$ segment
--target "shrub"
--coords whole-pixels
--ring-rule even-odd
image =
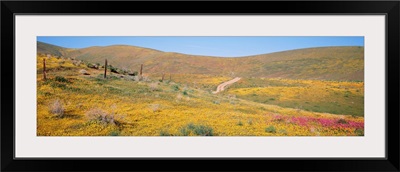
[[[213,129],[210,127],[202,125],[196,125],[192,123],[189,124],[185,126],[180,128],[180,131],[181,135],[186,136],[192,135],[199,136],[213,136]]]
[[[276,133],[276,128],[274,126],[270,126],[266,128],[265,127],[265,132],[272,133]]]
[[[201,136],[213,136],[213,129],[210,127],[201,125],[197,125],[196,127],[195,125],[194,132],[195,134]]]
[[[353,132],[358,136],[364,136],[364,130],[360,129],[357,129]]]
[[[86,116],[90,121],[99,122],[105,124],[115,124],[114,118],[114,114],[109,114],[106,112],[102,110],[97,108],[93,108],[86,112]]]
[[[117,69],[117,72],[120,74],[127,75],[128,71],[123,69]]]
[[[96,69],[96,66],[94,64],[88,63],[85,65],[89,68],[93,68]]]
[[[114,73],[118,73],[118,68],[115,67],[111,65],[107,65],[107,67],[110,71]]]
[[[185,91],[187,90],[183,91],[183,95],[188,95],[187,91]]]
[[[190,132],[190,130],[189,130],[185,127],[183,127],[179,129],[180,132],[182,136],[189,136]]]
[[[243,126],[243,124],[241,120],[240,119],[237,123],[238,126]]]
[[[133,76],[138,76],[138,72],[136,71],[132,72],[130,71],[129,70],[128,75]]]
[[[55,81],[68,83],[69,81],[65,78],[61,76],[56,76],[55,79]]]
[[[172,85],[171,88],[173,91],[179,91],[179,86],[177,85]]]
[[[169,132],[165,130],[161,130],[159,134],[161,136],[173,136],[173,135],[169,133]]]
[[[348,124],[348,122],[347,121],[343,119],[339,119],[337,122],[337,123],[342,124]]]
[[[60,99],[56,99],[53,103],[50,104],[50,112],[56,116],[54,117],[61,117],[65,114],[64,113],[65,110],[62,103]]]
[[[111,136],[117,136],[121,133],[120,132],[115,130],[113,131],[112,131],[108,134]]]

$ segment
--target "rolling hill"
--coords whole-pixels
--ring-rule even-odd
[[[37,42],[37,53],[40,54],[50,54],[56,56],[65,56],[67,51],[69,50],[71,50],[66,48],[54,45],[41,42]]]
[[[101,47],[99,46],[77,49],[73,49],[65,48],[41,42],[37,42],[37,53],[45,54],[49,54],[87,61],[93,63],[98,63],[103,64],[105,59],[113,66],[125,69],[136,71],[140,68],[140,64],[144,64],[144,73],[151,74],[169,73],[180,74],[203,74],[223,76],[255,77],[270,78],[305,79],[325,80],[348,81],[364,81],[364,47],[347,46],[339,47],[324,47],[301,49],[243,57],[228,58],[205,56],[192,55],[170,52],[165,52],[152,49],[125,45],[117,45]]]

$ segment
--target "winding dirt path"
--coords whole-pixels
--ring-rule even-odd
[[[216,94],[222,91],[224,91],[225,87],[238,81],[242,78],[239,77],[237,77],[233,79],[225,82],[219,85],[218,84],[217,90],[212,92],[214,94]]]

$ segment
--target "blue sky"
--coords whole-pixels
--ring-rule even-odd
[[[93,46],[126,45],[131,45],[155,49],[167,52],[175,52],[187,54],[228,57],[233,57],[253,55],[269,53],[295,49],[315,47],[336,46],[364,46],[364,37],[360,36],[300,36],[283,36],[226,36],[39,36],[36,40],[43,42],[68,48],[83,48]]]

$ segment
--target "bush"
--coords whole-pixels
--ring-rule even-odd
[[[177,85],[172,85],[171,88],[173,91],[179,91],[179,86]]]
[[[116,130],[112,131],[108,134],[111,136],[117,136],[121,133],[118,131],[114,131]]]
[[[128,72],[126,70],[122,69],[117,69],[117,72],[120,74],[127,75]]]
[[[55,81],[68,83],[69,81],[65,78],[61,76],[56,76],[55,79]]]
[[[190,131],[187,127],[183,127],[179,129],[179,130],[181,134],[181,135],[185,136],[189,136],[190,135]]]
[[[337,123],[342,124],[348,124],[348,122],[347,121],[343,119],[339,119],[337,122]]]
[[[128,72],[128,75],[133,76],[138,76],[138,72],[136,71],[132,72]]]
[[[108,69],[109,68],[111,72],[119,74],[118,69],[118,68],[111,66],[113,65],[108,65]]]
[[[243,124],[241,120],[240,119],[237,123],[238,126],[243,126]]]
[[[165,130],[161,130],[159,134],[161,136],[173,136],[173,135],[169,133],[169,132]]]
[[[87,63],[86,65],[88,68],[99,69],[99,65],[96,65],[91,63]]]
[[[360,129],[357,129],[353,132],[358,136],[364,136],[364,130]]]
[[[99,122],[105,124],[115,124],[114,117],[114,115],[113,114],[109,114],[106,112],[102,110],[97,108],[93,108],[86,112],[86,116],[90,121]]]
[[[265,127],[265,132],[272,133],[276,133],[276,128],[274,126],[270,126],[266,128]]]
[[[202,125],[196,125],[191,123],[185,126],[180,128],[180,131],[181,135],[186,136],[192,135],[199,136],[213,136],[213,129],[210,127]]]
[[[62,103],[60,99],[55,100],[53,103],[50,104],[50,113],[54,114],[56,118],[57,117],[63,117],[65,109],[64,108]]]

